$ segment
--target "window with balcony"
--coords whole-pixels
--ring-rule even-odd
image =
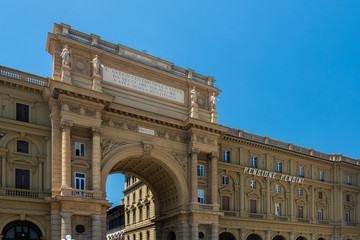
[[[85,157],[85,145],[84,143],[76,142],[75,143],[75,156],[78,156]]]
[[[25,122],[29,122],[29,106],[24,104],[18,103],[16,103],[16,120]]]
[[[350,211],[347,211],[346,214],[346,222],[350,222],[351,218],[350,220]]]
[[[277,216],[281,216],[281,204],[279,203],[275,203],[275,215]]]
[[[20,153],[29,153],[29,143],[25,141],[19,140],[17,142],[17,152]]]
[[[303,218],[303,206],[298,206],[298,218]]]
[[[277,171],[278,173],[282,173],[282,162],[277,162]]]
[[[198,189],[198,202],[203,204],[204,202],[204,190],[202,189]]]
[[[197,175],[203,177],[204,175],[204,166],[202,165],[198,165],[197,168]]]
[[[257,168],[257,157],[252,157],[251,160],[251,165],[253,168]]]
[[[318,209],[318,220],[323,220],[323,209]]]
[[[250,213],[257,213],[257,207],[256,209],[257,201],[255,200],[250,200]]]
[[[229,209],[230,197],[226,196],[222,196],[222,210],[229,211]]]
[[[30,189],[30,171],[28,170],[20,169],[16,169],[15,174],[15,187],[19,189]]]
[[[224,162],[229,163],[230,163],[230,151],[223,151],[223,156]]]
[[[85,190],[86,186],[86,175],[87,174],[83,173],[76,172],[75,175],[75,189],[81,190]]]

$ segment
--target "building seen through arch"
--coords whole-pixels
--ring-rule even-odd
[[[165,239],[288,240],[357,240],[360,235],[360,161],[337,154],[329,154],[220,125],[218,119],[218,112],[216,105],[220,92],[213,77],[200,74],[193,70],[180,68],[172,63],[122,45],[110,43],[93,34],[89,35],[75,30],[65,24],[54,24],[53,31],[48,34],[46,49],[53,59],[53,76],[46,78],[0,66],[0,239],[26,239],[59,240],[69,234],[76,240],[95,240],[107,238],[107,214],[112,205],[106,198],[106,182],[109,174],[124,173],[127,182],[123,209],[124,226],[120,233],[107,239],[143,240],[148,239]],[[118,227],[118,215],[112,213],[108,226]]]

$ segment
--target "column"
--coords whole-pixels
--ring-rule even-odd
[[[290,196],[289,209],[290,217],[290,221],[293,221],[294,219],[294,209],[293,211],[294,206],[293,185],[292,183],[289,183],[290,187]]]
[[[265,240],[270,240],[270,233],[271,231],[270,230],[266,230],[265,233]]]
[[[199,239],[198,226],[198,224],[196,223],[192,223],[191,226],[191,239]]]
[[[218,202],[218,164],[217,165],[218,161],[219,155],[218,157],[218,152],[212,152],[211,161],[211,173],[210,177],[211,191],[211,203],[213,204],[217,204]]]
[[[294,240],[294,232],[290,232],[289,236],[289,240]]]
[[[266,210],[265,212],[267,220],[271,214],[270,211],[271,207],[270,206],[271,199],[270,201],[270,181],[267,177],[266,180]]]
[[[176,233],[177,239],[182,240],[186,240],[190,239],[191,236],[190,233],[189,225],[183,221],[184,222],[180,222],[177,226],[177,235]]]
[[[6,176],[6,157],[4,156],[2,156],[2,185],[0,186],[5,187],[7,187],[6,178],[7,174]]]
[[[101,239],[101,219],[102,215],[92,215],[92,240],[96,240]]]
[[[198,156],[199,150],[194,148],[192,148],[191,153],[191,165],[190,169],[191,181],[191,202],[195,203],[198,202],[197,195],[198,186],[197,169]]]
[[[45,171],[44,180],[45,178],[45,190],[48,191],[51,189],[51,180],[50,182],[51,176],[51,137],[47,138],[46,153]]]
[[[243,240],[244,238],[244,229],[241,229],[240,227],[239,232],[239,240]]]
[[[61,221],[61,239],[65,239],[65,236],[68,235],[72,235],[72,233],[71,218],[73,214],[68,212],[61,212],[60,214],[62,218]]]
[[[219,228],[220,224],[211,224],[211,240],[218,240],[219,238]]]
[[[244,211],[245,202],[244,189],[244,184],[243,175],[239,173],[240,183],[240,202],[239,200],[240,204],[240,216]]]
[[[312,222],[314,222],[316,216],[315,215],[315,197],[314,186],[310,186],[311,190],[311,210],[310,217]]]
[[[43,179],[43,164],[42,159],[40,160],[39,158],[39,167],[38,172],[39,170],[38,179],[38,190],[41,191],[43,190],[43,185],[42,187]]]
[[[93,182],[92,180],[93,186],[93,190],[98,191],[100,191],[100,172],[101,154],[100,139],[101,129],[97,127],[92,127],[92,132],[93,136],[92,143],[92,174]]]
[[[70,135],[72,124],[72,123],[67,121],[63,121],[61,124],[62,130],[62,188],[70,188],[71,186],[71,142]]]

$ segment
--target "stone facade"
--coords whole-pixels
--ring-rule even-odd
[[[359,239],[360,193],[359,161],[339,155],[329,155],[219,125],[217,120],[216,97],[221,91],[214,86],[215,80],[209,76],[203,76],[190,69],[182,69],[171,63],[121,45],[117,45],[101,40],[99,36],[81,33],[64,24],[55,24],[53,32],[48,34],[47,51],[53,58],[53,78],[43,78],[4,67],[0,69],[0,157],[1,162],[0,215],[0,239],[14,239],[11,234],[33,234],[33,239],[63,239],[70,233],[74,239],[106,239],[106,213],[111,204],[106,199],[106,182],[108,174],[119,173],[136,177],[149,187],[152,197],[146,200],[154,202],[152,222],[156,230],[153,239],[220,239],[308,240]],[[281,162],[281,173],[277,168]],[[135,239],[140,239],[140,235],[135,235]]]

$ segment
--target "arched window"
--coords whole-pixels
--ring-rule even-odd
[[[350,195],[346,195],[346,202],[350,202]]]
[[[40,229],[34,224],[28,221],[14,221],[5,226],[5,227],[2,234],[4,236],[3,240],[13,240],[17,239],[28,240],[40,240],[42,235]]]
[[[223,176],[223,183],[224,185],[228,185],[229,183],[229,177],[227,176]]]

